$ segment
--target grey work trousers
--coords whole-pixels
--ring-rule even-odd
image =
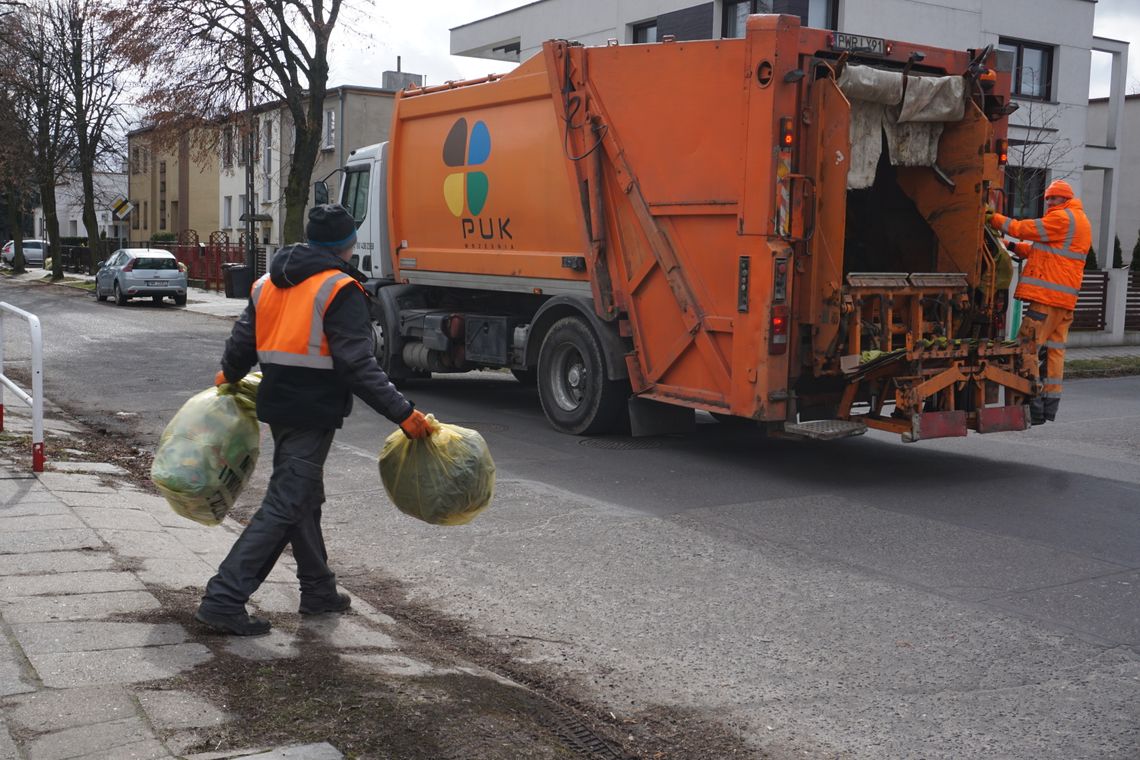
[[[273,469],[263,502],[222,562],[216,575],[208,582],[201,606],[214,613],[231,614],[244,611],[246,602],[267,577],[287,544],[291,544],[302,596],[330,597],[336,593],[335,575],[329,568],[320,522],[324,499],[323,466],[331,446],[335,431],[270,425],[274,442]]]

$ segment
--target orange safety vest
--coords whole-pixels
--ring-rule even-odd
[[[1051,209],[1040,219],[1017,220],[998,214],[994,214],[994,222],[1004,233],[1025,240],[1013,246],[1016,252],[1028,258],[1015,293],[1015,298],[1075,310],[1083,276],[1086,256],[1091,245],[1091,226],[1079,200],[1070,199]]]
[[[267,274],[258,279],[250,293],[256,316],[256,346],[259,363],[332,370],[333,363],[323,325],[324,315],[332,301],[342,288],[352,285],[362,288],[352,276],[331,268],[309,277],[296,286],[281,288],[274,285]]]

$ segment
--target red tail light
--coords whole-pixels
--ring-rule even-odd
[[[998,139],[997,144],[998,163],[1003,166],[1007,164],[1008,160],[1008,140],[1004,139]]]
[[[770,320],[769,343],[769,353],[774,355],[785,354],[787,350],[788,336],[788,309],[786,305],[778,304],[772,306]]]
[[[132,258],[122,269],[123,272],[129,272],[133,270],[138,259]]]
[[[794,134],[793,119],[789,117],[782,117],[779,122],[780,126],[780,144],[782,148],[792,148],[794,144]]]

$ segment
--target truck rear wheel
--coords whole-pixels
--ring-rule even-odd
[[[627,382],[607,380],[602,347],[588,324],[579,317],[566,317],[555,323],[545,337],[540,348],[538,366],[538,390],[543,411],[554,428],[570,434],[585,435],[607,432],[623,424],[626,415],[629,390]]]

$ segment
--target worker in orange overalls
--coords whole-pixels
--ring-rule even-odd
[[[1058,179],[1050,184],[1045,191],[1046,214],[1040,219],[1016,220],[996,213],[986,214],[991,226],[1022,241],[1014,244],[1012,251],[1014,255],[1026,261],[1014,296],[1026,303],[1018,336],[1030,338],[1044,355],[1041,374],[1043,394],[1031,402],[1032,423],[1036,425],[1055,419],[1062,391],[1065,346],[1082,282],[1086,257],[1091,245],[1091,227],[1080,200],[1075,198],[1071,185]]]
[[[429,436],[432,424],[391,383],[375,357],[368,296],[360,283],[364,278],[349,262],[356,239],[356,222],[343,206],[326,204],[314,207],[309,213],[306,232],[307,243],[283,247],[270,260],[269,273],[254,283],[249,304],[231,331],[214,383],[236,383],[257,363],[263,374],[256,400],[257,419],[269,424],[274,443],[273,468],[264,500],[208,584],[194,619],[219,632],[247,637],[269,633],[270,622],[247,612],[245,603],[266,578],[286,546],[291,546],[300,588],[299,612],[311,616],[348,610],[351,598],[337,589],[334,572],[329,568],[320,522],[324,499],[323,467],[335,433],[351,410],[353,394],[400,427],[410,439]]]

